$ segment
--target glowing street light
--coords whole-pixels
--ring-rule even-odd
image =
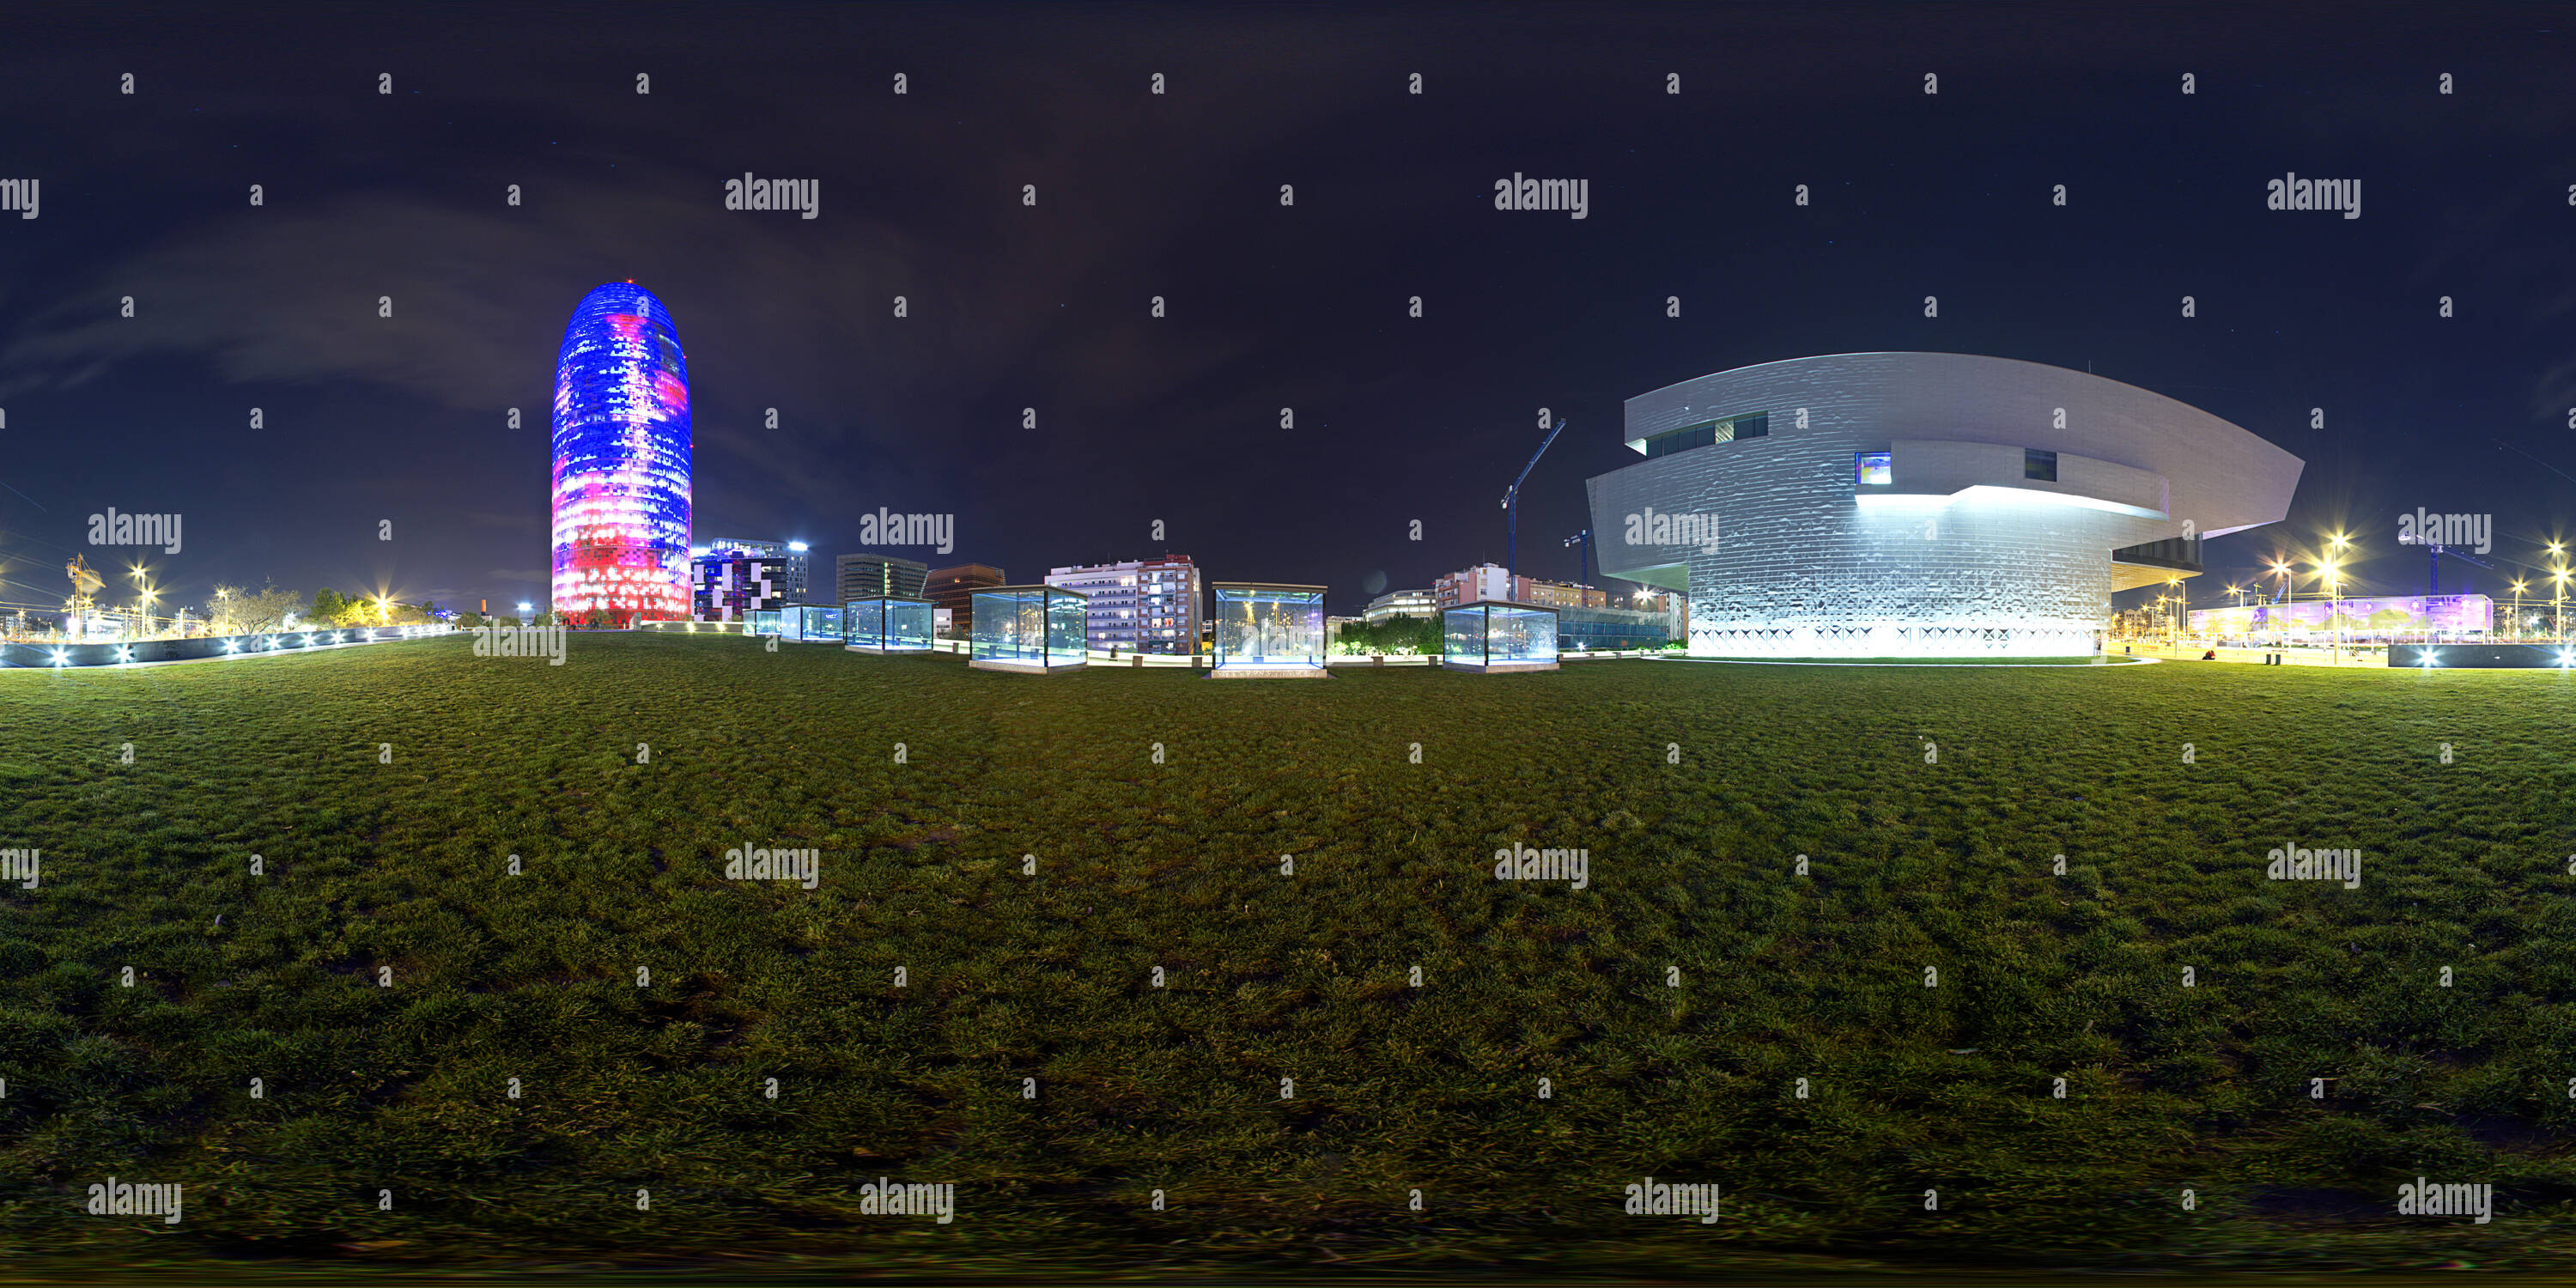
[[[2521,620],[2519,614],[2519,602],[2527,584],[2519,579],[2510,583],[2514,596],[2512,615],[2514,638],[2519,639],[2521,634]]]
[[[2339,565],[2330,558],[2320,562],[2320,573],[2326,578],[2330,600],[2330,626],[2332,630],[2332,649],[2331,664],[2340,665],[2340,631],[2341,617],[2339,599]],[[2339,536],[2334,539],[2340,545],[2343,539]]]

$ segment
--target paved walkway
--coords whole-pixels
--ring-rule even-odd
[[[2387,663],[2384,651],[2345,647],[2339,657],[2330,649],[2290,647],[2281,649],[2216,647],[2217,661],[2262,665],[2267,654],[2277,652],[2283,656],[2283,665],[2299,665],[2385,668]],[[2123,648],[2134,648],[2136,656],[2151,656],[2172,660],[2199,661],[2212,646],[2206,644],[2188,644],[2179,648],[2170,645],[2126,644],[2115,643],[2105,646],[2111,656],[2120,656]]]

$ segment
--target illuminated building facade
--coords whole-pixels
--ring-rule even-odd
[[[2391,639],[2410,635],[2460,638],[2486,635],[2494,631],[2496,614],[2491,598],[2478,594],[2389,597],[2347,596],[2294,602],[2266,603],[2188,611],[2188,626],[2191,636],[2235,640],[2279,638],[2302,643],[2322,641],[2335,634],[2347,639]]]
[[[1776,362],[1704,376],[1627,400],[1622,440],[1644,460],[1587,481],[1602,573],[1688,594],[1688,651],[1714,657],[2074,656],[2095,653],[2113,592],[2200,573],[2200,540],[2282,520],[2304,465],[2298,458],[2232,423],[2158,394],[2085,373],[1989,356],[1900,352],[1832,355]]]
[[[929,572],[926,563],[875,554],[840,554],[835,561],[836,583],[839,599],[845,603],[865,598],[888,597],[903,599],[922,599]]]
[[[692,551],[698,555],[736,553],[758,556],[765,560],[777,592],[788,605],[808,603],[808,585],[810,569],[809,545],[805,542],[716,537]]]
[[[1392,590],[1371,600],[1363,611],[1367,625],[1375,626],[1399,616],[1434,619],[1439,616],[1441,606],[1434,590]]]
[[[752,612],[777,610],[802,602],[788,591],[788,572],[779,557],[731,548],[722,551],[696,555],[692,559],[692,615],[696,620],[731,622],[746,621]]]
[[[558,357],[552,421],[552,608],[579,618],[597,613],[618,624],[690,615],[691,428],[685,360],[669,313],[652,293],[628,282],[600,285],[582,298],[566,329]]]
[[[1086,596],[1087,647],[1093,650],[1173,654],[1195,654],[1201,626],[1204,583],[1190,556],[1166,554],[1159,559],[1052,568],[1045,584],[1073,589]]]

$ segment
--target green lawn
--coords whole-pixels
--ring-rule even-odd
[[[2575,689],[2559,674],[2209,667],[1867,669],[1596,661],[1537,676],[1349,668],[1328,681],[1226,681],[1152,668],[1031,677],[734,638],[574,634],[568,663],[471,657],[464,639],[117,673],[0,672],[0,846],[42,849],[40,888],[0,887],[0,1247],[70,1258],[298,1257],[463,1263],[611,1256],[792,1256],[999,1273],[1120,1264],[1695,1269],[1851,1264],[2366,1268],[2576,1266]],[[2416,1177],[2496,1186],[2494,1223],[2397,1217],[2396,1186]],[[1645,1176],[1723,1186],[1721,1221],[1623,1216],[1620,1187]],[[956,1222],[859,1214],[858,1186],[881,1177],[956,1185]],[[2362,886],[2264,880],[2265,851],[2290,844],[2363,850]],[[184,1222],[83,1214],[89,1183],[183,1182]],[[725,849],[819,848],[818,888],[724,880]],[[1496,848],[1585,848],[1589,887],[1493,879]]]

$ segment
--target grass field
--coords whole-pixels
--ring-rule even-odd
[[[1006,1273],[1123,1265],[1416,1269],[1473,1262],[1633,1271],[1827,1265],[2379,1268],[2576,1266],[2575,688],[2557,674],[2186,666],[1888,669],[1592,662],[1537,676],[1355,668],[1330,680],[1226,683],[1150,668],[1032,677],[740,639],[575,634],[567,664],[471,657],[464,639],[121,673],[0,673],[0,846],[41,849],[40,887],[0,886],[0,1243],[24,1258],[304,1258],[492,1265],[609,1257],[821,1257],[829,1264]],[[2493,1223],[2396,1216],[2396,1186],[2417,1177],[2496,1186]],[[1621,1187],[1644,1177],[1722,1185],[1721,1220],[1624,1216]],[[880,1177],[956,1185],[955,1222],[859,1214],[859,1187]],[[89,1183],[183,1182],[183,1222],[83,1214]],[[818,887],[725,880],[726,849],[817,848]],[[2359,848],[2362,884],[2266,881],[2268,849]],[[1494,880],[1498,847],[1584,848],[1588,883]]]

